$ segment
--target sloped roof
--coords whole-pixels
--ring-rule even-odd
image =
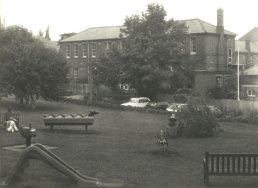
[[[87,41],[89,40],[100,40],[115,39],[120,38],[120,29],[124,28],[126,26],[109,26],[105,27],[97,27],[86,29],[86,30],[72,36],[64,39],[59,42],[65,42]],[[206,22],[199,19],[190,19],[188,20],[180,20],[180,22],[184,22],[188,28],[188,32],[189,34],[210,33],[214,33],[215,35],[217,27],[211,24]],[[236,35],[235,33],[225,30],[224,34],[231,35]]]
[[[124,26],[109,26],[105,27],[98,27],[90,28],[86,30],[72,36],[68,38],[62,40],[59,42],[72,42],[81,41],[96,40],[100,40],[115,39],[120,38],[120,29],[124,28],[122,27]]]
[[[188,28],[188,33],[192,34],[207,33],[217,33],[217,28],[216,26],[202,20],[198,19],[189,19],[187,20],[182,20],[179,22],[184,22]],[[225,30],[224,33],[228,35],[236,35],[235,33]]]
[[[255,65],[245,70],[244,71],[244,75],[258,75],[258,65]]]
[[[258,27],[256,27],[254,28],[239,39],[240,41],[244,41],[248,39],[252,42],[254,42],[258,43]]]
[[[241,41],[237,40],[236,42],[235,40],[235,49],[237,52],[239,46],[239,51],[242,52],[247,52],[246,47],[246,43],[245,41]],[[257,53],[258,53],[258,44],[253,42],[250,42],[250,52]]]

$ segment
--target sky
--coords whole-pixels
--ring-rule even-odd
[[[217,9],[221,7],[224,11],[224,28],[235,33],[237,33],[237,39],[255,27],[258,27],[258,0],[0,0],[0,16],[5,19],[5,26],[15,25],[19,25],[24,27],[33,32],[34,36],[38,34],[41,29],[44,33],[49,25],[50,36],[52,40],[59,40],[61,34],[75,32],[77,33],[85,30],[90,27],[113,26],[123,25],[124,21],[126,17],[145,12],[149,3],[156,3],[162,5],[167,13],[166,19],[171,19],[180,20],[198,18],[214,25],[217,23]]]

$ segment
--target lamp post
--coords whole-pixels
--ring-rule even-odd
[[[238,49],[238,59],[237,64],[238,62],[237,67],[237,100],[240,100],[239,94],[240,92],[239,79],[239,46]]]

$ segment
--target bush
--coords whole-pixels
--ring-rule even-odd
[[[175,96],[173,97],[175,102],[182,103],[186,103],[188,99],[188,95],[184,94],[175,94],[177,95],[173,95]]]
[[[178,114],[178,135],[180,136],[195,137],[209,137],[214,135],[218,129],[219,125],[217,120],[215,116],[211,113],[208,107],[201,108],[197,108],[191,105],[188,109]]]

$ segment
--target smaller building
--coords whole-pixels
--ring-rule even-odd
[[[235,61],[234,61],[229,65],[234,69],[236,69],[236,67],[238,64],[238,49],[239,51],[239,61],[240,69],[243,70],[258,64],[258,28],[256,27],[243,36],[238,40],[236,41],[235,50],[235,57],[236,55]]]
[[[243,75],[241,77],[241,87],[242,99],[246,100],[257,101],[258,101],[258,65],[256,65],[254,66],[249,68],[243,71]]]

